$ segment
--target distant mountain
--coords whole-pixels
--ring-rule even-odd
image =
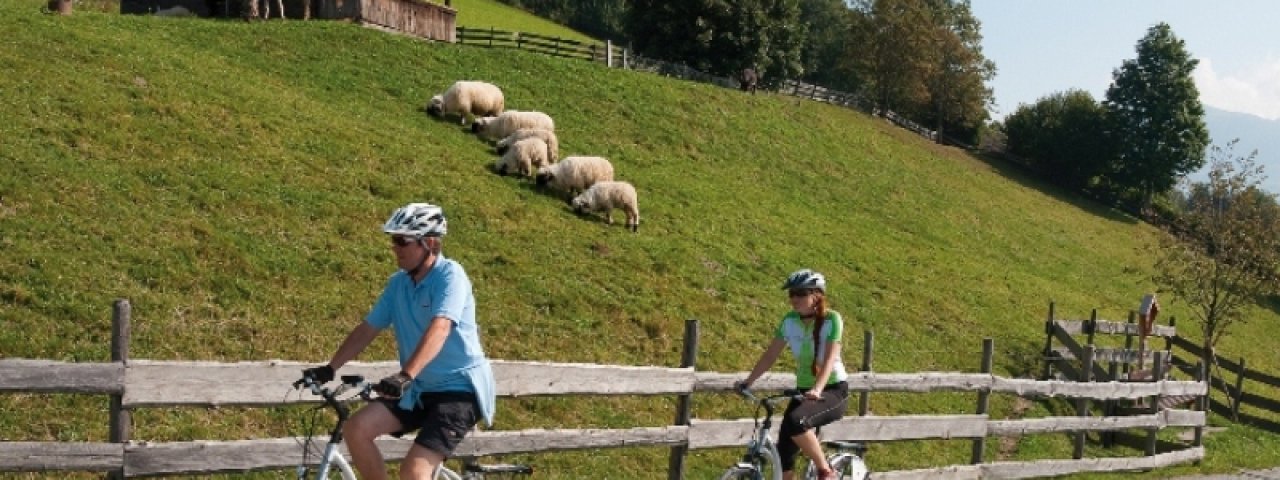
[[[1243,156],[1254,150],[1258,152],[1256,160],[1265,167],[1264,173],[1267,177],[1263,182],[1264,188],[1273,193],[1280,193],[1280,120],[1270,120],[1248,114],[1227,111],[1205,106],[1205,121],[1210,131],[1212,141],[1215,145],[1224,146],[1231,140],[1236,138],[1240,140],[1235,150],[1235,154]],[[1204,171],[1192,178],[1204,179]]]

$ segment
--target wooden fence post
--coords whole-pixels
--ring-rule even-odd
[[[1119,366],[1116,361],[1116,357],[1113,355],[1108,359],[1107,378],[1103,381],[1118,381]],[[1115,431],[1107,430],[1099,432],[1100,442],[1104,448],[1108,448],[1113,444]],[[1116,408],[1116,402],[1110,399],[1102,400],[1102,417],[1110,416],[1114,415]],[[1091,322],[1089,340],[1090,345],[1094,343],[1094,333],[1096,332],[1097,318],[1097,309],[1093,309],[1091,316]]]
[[[111,358],[112,362],[127,363],[129,354],[131,305],[127,299],[117,299],[113,305],[112,323]],[[126,443],[130,440],[131,426],[131,412],[123,407],[123,393],[110,395],[109,417],[110,415],[109,441],[113,443]],[[107,477],[111,480],[123,480],[124,476],[123,468],[109,472]]]
[[[1130,332],[1130,328],[1136,321],[1136,313],[1130,309],[1125,332],[1125,340],[1124,347],[1127,352],[1131,350],[1133,338]],[[1131,370],[1129,362],[1125,362],[1122,366],[1123,375],[1124,379],[1129,379]],[[1141,362],[1141,356],[1144,352],[1139,352],[1139,362]]]
[[[1167,353],[1163,351],[1153,352],[1152,375],[1152,381],[1158,383],[1162,381],[1168,362]],[[1157,434],[1160,427],[1149,427],[1145,453],[1148,456],[1155,456],[1157,448]],[[1161,394],[1158,392],[1150,398],[1150,404],[1149,413],[1154,414],[1158,414],[1160,410],[1160,404]]]
[[[869,330],[864,332],[864,342],[861,372],[872,372],[872,367],[874,338],[874,334]],[[870,390],[860,391],[859,402],[859,416],[866,416],[869,411],[869,400]]]
[[[1243,395],[1243,385],[1246,369],[1246,358],[1240,357],[1238,375],[1231,396],[1231,411],[1232,419],[1235,423],[1239,421],[1239,410]]]
[[[1197,382],[1203,382],[1207,380],[1206,371],[1206,366],[1202,360],[1196,362],[1195,378]],[[1209,390],[1206,390],[1206,394],[1198,397],[1193,408],[1197,411],[1204,412],[1206,411]],[[1199,447],[1203,445],[1203,426],[1195,426],[1194,430],[1193,447]]]
[[[495,35],[496,37],[496,32],[495,28],[491,26],[490,30],[489,41],[489,45],[488,45],[491,49],[493,46],[493,42]]]
[[[1091,314],[1090,319],[1087,326],[1087,345],[1095,345],[1095,335],[1097,323],[1097,308],[1091,310]]]
[[[688,319],[685,324],[684,343],[680,367],[682,368],[695,367],[698,348],[699,326],[697,319]],[[688,450],[687,445],[671,446],[669,464],[669,480],[682,480],[684,476],[684,465]],[[678,426],[686,426],[690,424],[691,414],[691,402],[692,392],[679,395],[674,423]]]
[[[1054,314],[1055,304],[1050,300],[1047,319],[1045,325],[1046,343],[1043,351],[1044,367],[1041,380],[1050,380],[1052,373],[1052,359],[1051,361],[1054,324]]]
[[[1093,361],[1095,349],[1094,344],[1084,345],[1083,371],[1079,382],[1092,382],[1092,377]],[[1087,431],[1082,430],[1075,432],[1073,451],[1073,459],[1083,459]],[[1089,415],[1088,404],[1088,398],[1076,398],[1076,416],[1085,417]]]
[[[993,339],[988,337],[983,339],[982,348],[982,358],[980,368],[980,372],[984,374],[990,374],[992,369],[993,345]],[[986,437],[982,436],[974,439],[972,447],[971,464],[978,464],[983,463]],[[987,414],[989,403],[990,389],[979,390],[976,414],[981,415]]]

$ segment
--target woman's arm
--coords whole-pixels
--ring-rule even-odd
[[[771,342],[767,348],[762,354],[755,366],[747,378],[742,383],[744,387],[749,387],[756,380],[771,368],[777,360],[780,354],[787,344],[783,339],[775,338]]]

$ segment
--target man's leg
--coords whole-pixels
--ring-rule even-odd
[[[343,431],[345,442],[353,460],[353,465],[359,473],[362,480],[387,480],[385,461],[374,441],[379,436],[402,430],[401,422],[389,411],[387,406],[380,402],[372,402],[354,414],[345,425]]]
[[[401,464],[399,479],[404,480],[431,480],[435,471],[445,460],[445,455],[415,443],[410,449]]]

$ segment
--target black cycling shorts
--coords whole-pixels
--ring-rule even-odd
[[[439,453],[448,459],[458,444],[477,423],[479,415],[479,408],[474,394],[470,392],[429,392],[421,394],[419,405],[412,411],[402,409],[398,406],[399,400],[379,399],[399,421],[403,430],[391,434],[398,438],[414,430],[419,430],[414,443]]]

